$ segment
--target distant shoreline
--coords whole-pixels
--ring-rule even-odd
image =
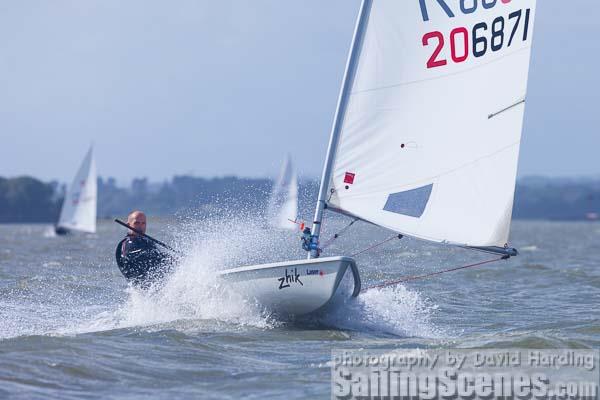
[[[101,219],[107,216],[123,216],[133,209],[142,209],[154,217],[171,216],[192,213],[198,217],[242,209],[259,215],[265,207],[273,182],[266,178],[241,178],[233,176],[206,178],[182,175],[160,183],[149,182],[146,178],[134,179],[129,188],[117,186],[115,178],[98,178],[98,214]],[[600,178],[566,178],[524,177],[517,182],[513,212],[513,220],[550,221],[592,221],[600,219]],[[32,177],[0,178],[0,224],[27,223],[53,224],[57,219],[63,201],[65,185],[55,181],[44,182]],[[299,201],[301,210],[312,210],[318,187],[317,180],[300,180]]]

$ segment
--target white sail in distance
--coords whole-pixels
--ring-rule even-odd
[[[356,39],[358,58],[352,69],[343,109],[338,110],[342,117],[328,190],[328,207],[398,232],[430,241],[469,246],[505,246],[509,234],[524,110],[536,4],[535,0],[478,0],[463,2],[444,0],[365,0],[368,14],[365,27]]]
[[[65,197],[57,226],[63,228],[84,232],[92,233],[96,232],[97,200],[97,179],[95,162],[93,154],[93,148],[90,147],[79,169],[67,191]]]
[[[295,229],[295,223],[298,211],[298,196],[297,177],[292,164],[291,156],[288,155],[283,164],[278,178],[273,187],[269,201],[267,212],[268,221],[271,226],[282,229]]]

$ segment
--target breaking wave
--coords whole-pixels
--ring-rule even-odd
[[[261,216],[241,215],[239,211],[231,215],[215,215],[198,222],[199,218],[187,217],[168,227],[175,239],[172,243],[185,254],[172,274],[161,284],[143,292],[128,286],[123,293],[122,286],[105,288],[100,304],[82,309],[69,310],[65,319],[58,325],[21,330],[13,326],[11,337],[20,334],[75,334],[129,328],[160,329],[178,329],[183,325],[200,329],[232,329],[284,327],[289,324],[317,324],[323,327],[375,334],[380,333],[414,337],[435,337],[440,335],[430,318],[437,308],[418,293],[402,286],[369,291],[354,299],[337,300],[319,315],[290,321],[276,318],[260,306],[218,278],[217,271],[239,266],[305,258],[305,253],[300,249],[298,232],[267,229]],[[49,313],[58,315],[64,311],[58,309]],[[65,298],[65,304],[75,304]],[[87,283],[98,285],[97,281]]]

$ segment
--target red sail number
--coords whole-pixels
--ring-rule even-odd
[[[442,50],[444,46],[444,38],[442,33],[438,31],[433,31],[435,32],[430,32],[424,35],[422,40],[423,46],[428,46],[430,40],[435,38],[439,40],[436,48],[427,63],[427,69],[443,66],[448,64],[446,60],[436,60]]]
[[[459,63],[463,62],[468,58],[469,52],[469,33],[465,27],[459,27],[461,28],[456,28],[452,31],[450,35],[451,53],[452,58],[455,63]],[[460,34],[464,35],[463,36],[463,44],[464,48],[463,50],[463,54],[459,56],[457,54],[456,36]]]
[[[454,63],[463,63],[469,57],[469,33],[467,29],[463,27],[455,28],[450,34],[450,44],[451,56]],[[444,66],[448,63],[446,59],[438,59],[439,56],[444,47],[445,42],[443,34],[437,30],[433,32],[430,32],[424,35],[422,40],[423,46],[428,46],[430,41],[433,39],[437,39],[437,45],[433,53],[427,63],[427,68],[429,69],[437,67]],[[457,42],[460,43],[461,41],[456,39],[462,35],[462,50],[457,51]]]

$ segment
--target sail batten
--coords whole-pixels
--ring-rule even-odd
[[[345,102],[337,113],[343,117],[339,129],[327,193],[333,192],[328,203],[330,208],[400,233],[430,241],[476,247],[503,247],[508,242],[524,111],[536,0],[500,3],[467,13],[456,12],[454,17],[431,13],[424,19],[420,1],[372,0],[364,26],[364,33],[353,51],[358,55]],[[431,2],[430,7],[435,10],[437,2]]]
[[[498,58],[474,67],[452,73],[453,74],[443,75],[422,79],[392,84],[386,85],[388,86],[375,87],[367,89],[354,90],[350,92],[351,95],[355,95],[365,93],[380,91],[388,89],[403,87],[421,83],[429,81],[441,80],[454,75],[467,74],[473,70],[486,67],[489,64],[498,62],[521,52],[531,52],[531,46],[527,46],[515,51],[504,57]]]

